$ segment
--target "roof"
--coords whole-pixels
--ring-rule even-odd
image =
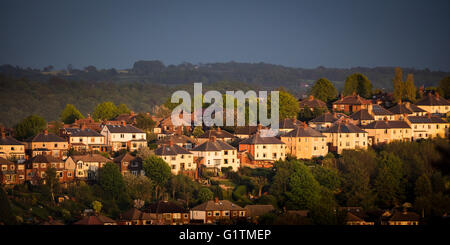
[[[310,127],[306,126],[300,126],[284,135],[281,137],[326,137],[323,135],[318,131]]]
[[[150,213],[184,213],[188,212],[185,208],[173,202],[164,201],[160,201],[156,203],[152,203],[148,206],[146,211]]]
[[[297,119],[293,118],[295,119],[289,118],[288,118],[281,120],[279,123],[279,129],[294,129],[302,123],[301,121],[297,121]]]
[[[137,220],[141,219],[142,213],[141,211],[135,208],[133,208],[127,211],[122,214],[121,215],[121,219],[126,220]]]
[[[167,137],[166,137],[157,142],[157,144],[167,144],[171,141],[175,144],[195,143],[196,143],[196,140],[185,135],[172,135]]]
[[[72,158],[75,162],[81,161],[86,162],[107,162],[111,161],[107,158],[99,154],[87,154],[83,155],[73,155]]]
[[[368,133],[357,126],[349,123],[341,122],[337,122],[329,128],[322,132],[325,133]]]
[[[368,125],[366,125],[360,126],[365,129],[380,129],[399,128],[411,128],[409,124],[405,121],[400,121],[402,120],[396,121],[389,121],[380,120],[369,123]]]
[[[80,220],[74,223],[74,225],[103,225],[106,223],[115,223],[117,222],[105,216],[100,215],[98,216],[86,216],[84,217]]]
[[[258,130],[258,126],[237,126],[235,130],[235,135],[250,135],[255,134]]]
[[[338,118],[335,114],[328,112],[327,112],[311,120],[310,122],[321,123],[333,123],[338,120]]]
[[[236,137],[232,134],[226,131],[219,128],[216,130],[209,130],[205,132],[205,133],[198,137],[199,138],[212,138],[210,137],[215,136],[217,138],[232,138]]]
[[[372,112],[373,114],[378,116],[381,115],[392,115],[394,114],[390,111],[377,104],[373,104],[372,107]]]
[[[414,124],[415,123],[448,123],[442,119],[438,117],[433,116],[427,117],[429,116],[409,116],[407,117],[410,122]]]
[[[78,129],[74,130],[70,130],[71,132],[71,137],[102,137],[104,136],[94,130],[90,129],[86,129],[82,130],[81,129]]]
[[[279,139],[275,137],[261,137],[259,133],[257,133],[246,139],[245,139],[238,143],[241,144],[246,144],[250,145],[263,144],[286,144]]]
[[[109,132],[114,133],[146,133],[143,131],[142,130],[130,125],[105,125],[109,131]]]
[[[48,163],[63,162],[62,160],[54,157],[50,155],[37,155],[30,160],[33,163]]]
[[[418,221],[420,220],[420,216],[417,213],[413,212],[407,212],[395,211],[391,218],[390,217],[390,221]]]
[[[197,211],[222,211],[229,210],[233,211],[236,210],[243,210],[245,209],[227,200],[218,200],[217,202],[215,201],[210,200],[195,207],[190,210]]]
[[[357,216],[351,212],[347,212],[346,219],[347,222],[362,222],[365,221],[361,218]]]
[[[433,95],[430,93],[429,94],[417,102],[416,105],[427,106],[449,106],[450,104],[450,102],[446,100],[447,99],[441,97],[437,94]]]
[[[163,145],[158,148],[154,151],[155,155],[170,155],[187,154],[193,154],[182,147],[181,147],[175,144],[171,145]]]
[[[113,159],[113,161],[117,163],[122,162],[130,162],[136,159],[137,158],[133,156],[127,152]]]
[[[343,97],[342,97],[338,100],[332,103],[335,104],[349,104],[356,105],[367,104],[371,104],[371,101],[365,99],[359,96],[354,94],[355,95],[351,95]]]
[[[26,141],[29,142],[67,142],[66,139],[60,137],[54,134],[50,133],[46,134],[45,133],[41,133],[33,137],[28,138]]]
[[[0,137],[0,145],[23,145],[25,144],[21,142],[14,138],[10,136],[6,136],[3,138],[4,137]]]
[[[214,141],[210,140],[209,140],[191,150],[192,151],[214,151],[231,150],[235,150],[235,148],[227,143],[219,140]]]
[[[4,158],[0,157],[0,164],[12,164],[14,163]]]
[[[308,98],[304,99],[299,102],[299,106],[302,107],[308,106],[310,108],[327,108],[327,107],[326,103],[320,100],[315,98],[311,95]]]
[[[246,205],[245,208],[247,212],[247,216],[255,217],[256,216],[260,216],[270,212],[275,209],[274,208],[273,205]]]
[[[349,116],[354,120],[375,120],[373,116],[369,114],[368,110],[366,109],[362,109],[356,112]]]

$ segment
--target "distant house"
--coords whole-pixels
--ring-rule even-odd
[[[363,211],[362,207],[341,207],[337,209],[340,211],[345,211],[346,215],[345,219],[346,225],[374,225],[374,222],[370,222],[365,220],[367,214]]]
[[[299,100],[299,105],[300,109],[302,109],[306,107],[310,108],[313,112],[315,109],[326,110],[327,110],[327,106],[326,103],[316,98],[313,97],[315,96],[310,95],[309,97],[300,101]]]
[[[155,150],[155,155],[159,156],[166,162],[167,162],[171,169],[172,174],[176,175],[179,174],[185,174],[195,178],[197,177],[196,171],[198,166],[194,163],[194,159],[193,154],[184,148],[178,145],[174,144],[171,140],[168,145],[163,145]]]
[[[413,131],[413,136],[412,136],[414,140],[421,139],[433,138],[438,137],[444,138],[448,137],[450,123],[445,121],[439,117],[433,116],[429,113],[425,116],[408,116],[406,120],[409,122]]]
[[[91,129],[86,129],[83,124],[81,129],[72,130],[69,136],[69,142],[71,147],[78,151],[84,152],[87,151],[106,151],[106,147],[105,136]]]
[[[281,120],[279,123],[279,127],[280,135],[286,134],[287,133],[302,125],[302,122],[298,120],[295,118],[288,118]]]
[[[112,219],[102,215],[93,215],[89,216],[85,216],[80,220],[72,224],[75,225],[117,225],[117,222],[113,220]]]
[[[227,143],[231,143],[236,137],[232,134],[227,131],[220,129],[222,128],[216,128],[218,129],[213,130],[215,129],[208,130],[203,134],[201,136],[197,137],[198,143],[198,144],[202,144],[206,142],[212,138],[213,137],[215,137],[217,141],[222,141]]]
[[[151,225],[153,220],[157,219],[155,217],[152,218],[150,214],[145,212],[143,212],[135,208],[133,208],[125,212],[120,215],[120,219],[117,221],[118,225]]]
[[[23,163],[15,163],[8,160],[4,158],[0,157],[0,184],[6,185],[10,185],[23,184],[25,180],[25,164]]]
[[[235,130],[234,135],[239,138],[242,139],[248,138],[253,135],[258,131],[258,126],[237,126]]]
[[[405,116],[424,116],[426,115],[426,111],[415,105],[408,102],[404,103],[400,102],[396,105],[388,109],[394,116],[395,120],[403,120]]]
[[[257,165],[261,167],[268,167],[273,166],[274,161],[283,160],[286,158],[286,144],[278,138],[274,137],[264,137],[258,132],[250,137],[241,141],[239,144],[239,152],[245,151],[250,157],[248,164]],[[241,161],[241,165],[245,163]]]
[[[356,121],[358,125],[366,125],[374,121],[375,121],[375,119],[373,115],[371,115],[368,109],[362,109],[350,115],[350,118]]]
[[[218,200],[216,197],[215,201],[210,200],[195,207],[190,210],[190,216],[191,220],[195,220],[200,221],[206,224],[214,223],[221,220],[233,220],[246,219],[247,215],[247,210],[227,200]]]
[[[97,180],[98,174],[99,169],[103,167],[106,163],[112,161],[99,154],[86,154],[84,155],[76,155],[69,157],[72,159],[75,164],[75,176],[77,179],[90,180]]]
[[[134,151],[139,149],[139,148],[147,146],[146,133],[140,129],[130,125],[123,124],[121,125],[106,125],[101,129],[101,134],[106,137],[106,144],[111,146],[112,151],[118,151],[122,149],[125,149],[129,151]]]
[[[329,147],[329,151],[334,151],[341,154],[344,149],[367,149],[368,145],[368,133],[357,126],[347,122],[345,119],[344,121],[335,123],[333,126],[323,131],[322,134],[327,137],[326,141],[327,141]]]
[[[164,145],[168,145],[171,141],[174,145],[175,144],[188,150],[190,150],[196,146],[197,145],[197,141],[196,139],[192,137],[193,138],[183,135],[172,135],[161,139],[157,142],[158,147],[159,146]]]
[[[167,201],[158,201],[160,202],[153,203],[142,209],[146,212],[149,213],[152,218],[152,224],[165,225],[178,225],[189,224],[190,220],[190,215],[188,210],[176,203]]]
[[[345,115],[340,113],[334,113],[336,112],[330,113],[332,112],[327,112],[309,121],[309,125],[313,128],[319,131],[322,131],[330,127],[337,121],[342,117],[345,117]]]
[[[274,205],[247,205],[243,208],[246,210],[247,218],[253,223],[258,223],[258,219],[262,216],[275,210],[276,209],[272,206]]]
[[[368,145],[374,145],[382,143],[389,143],[395,141],[412,141],[413,131],[410,125],[406,120],[389,121],[387,119],[380,121],[375,121],[367,125],[360,126],[362,129],[368,133]]]
[[[231,167],[233,171],[237,171],[240,165],[240,162],[237,156],[237,149],[227,143],[223,141],[216,140],[214,135],[211,140],[207,141],[191,150],[195,158],[203,158],[204,163],[206,168],[212,169],[216,171],[221,171],[222,168],[226,168]]]
[[[27,163],[26,172],[26,180],[32,184],[36,184],[45,183],[46,171],[50,168],[56,168],[56,176],[60,183],[65,183],[73,181],[74,177],[74,173],[73,170],[67,169],[64,161],[58,158],[56,158],[50,155],[37,155],[29,160]]]
[[[420,220],[420,216],[417,213],[405,210],[401,211],[395,210],[392,215],[389,219],[387,223],[389,225],[419,225]]]
[[[50,155],[54,157],[61,158],[65,157],[69,148],[69,144],[66,139],[60,137],[54,134],[48,132],[48,130],[44,130],[44,132],[37,135],[26,140],[26,149],[31,156],[33,157],[37,155]]]
[[[126,173],[130,173],[136,176],[145,174],[144,173],[143,168],[143,162],[141,158],[139,157],[135,157],[128,153],[125,153],[113,159],[114,163],[118,164],[118,165],[123,176]]]
[[[79,119],[75,120],[75,121],[73,124],[69,125],[69,127],[74,128],[80,128],[84,127],[92,130],[99,131],[101,130],[101,122],[95,122],[95,121],[89,114],[87,118]]]
[[[383,120],[386,118],[389,120],[395,120],[395,114],[388,110],[377,104],[372,104],[374,105],[368,106],[369,114],[373,115],[374,119],[377,120]]]
[[[302,124],[304,125],[298,127],[294,130],[286,134],[281,136],[281,140],[286,144],[286,153],[301,159],[310,159],[316,157],[325,156],[328,152],[327,137],[318,131],[312,128],[307,126],[307,124]]]
[[[358,95],[354,94],[348,96],[342,97],[342,94],[341,97],[337,101],[333,102],[332,109],[333,107],[333,111],[340,112],[349,113],[353,113],[362,109],[367,109],[371,102],[370,100],[366,100]]]
[[[440,95],[436,92],[433,96],[430,92],[424,97],[420,100],[416,102],[416,105],[420,108],[432,114],[439,114],[444,115],[450,111],[450,102],[444,98],[439,96]]]
[[[6,134],[3,128],[1,128],[0,145],[0,157],[7,159],[14,159],[18,161],[23,163],[25,160],[25,144],[21,142],[10,136],[6,136]]]

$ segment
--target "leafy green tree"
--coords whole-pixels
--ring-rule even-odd
[[[315,83],[311,89],[310,94],[311,95],[312,95],[316,98],[325,102],[329,102],[337,97],[337,90],[335,87],[328,79],[324,78],[319,78]]]
[[[48,187],[49,188],[51,193],[52,201],[56,201],[55,199],[54,192],[59,183],[58,179],[56,175],[56,169],[52,167],[51,168],[47,168],[47,169],[45,172],[45,183]]]
[[[150,179],[145,176],[141,175],[137,176],[128,173],[124,175],[124,182],[128,193],[132,199],[137,199],[142,200],[148,202],[150,202],[152,198],[152,193],[154,188],[154,184]]]
[[[403,75],[402,70],[400,67],[396,67],[395,70],[395,75],[393,81],[393,86],[394,90],[393,95],[395,100],[397,101],[401,100],[402,97],[404,84],[403,83]]]
[[[60,120],[64,122],[66,124],[71,124],[75,122],[75,120],[84,118],[84,117],[78,109],[72,104],[67,104],[63,111],[61,112],[60,116]]]
[[[342,180],[341,179],[337,170],[329,168],[327,168],[319,166],[314,166],[316,167],[312,168],[312,172],[315,178],[319,183],[322,186],[330,190],[331,191],[337,191],[340,189]]]
[[[440,94],[447,99],[450,99],[450,76],[446,76],[448,77],[444,77],[439,83],[439,87],[441,90],[443,94]]]
[[[60,131],[60,129],[64,127],[64,123],[60,121],[56,121],[53,123],[53,127],[50,128],[49,131],[51,133],[58,135]]]
[[[430,214],[433,205],[432,202],[433,194],[431,182],[427,175],[423,173],[416,181],[414,190],[415,194],[415,198],[414,202],[415,206],[416,209],[421,212],[422,216],[424,216]]]
[[[36,115],[31,115],[24,119],[14,127],[14,131],[16,135],[16,137],[20,140],[24,140],[28,138],[36,135],[41,132],[47,127],[47,123],[46,122],[43,118]]]
[[[358,94],[363,97],[368,99],[371,95],[372,87],[372,85],[370,81],[367,77],[360,73],[355,73],[347,77],[347,78],[345,82],[344,94],[346,95],[350,95],[354,93]]]
[[[129,108],[126,106],[128,105],[126,105],[122,103],[122,105],[121,103],[118,107],[117,105],[117,112],[116,112],[118,115],[123,114],[129,114],[131,112]]]
[[[125,184],[121,173],[118,165],[111,162],[107,162],[99,171],[99,183],[102,188],[108,196],[114,200],[118,200],[125,191]]]
[[[192,134],[194,135],[192,136],[198,137],[204,134],[204,132],[201,126],[196,126],[194,129]]]
[[[97,120],[110,120],[118,116],[118,112],[117,108],[113,102],[104,102],[102,103],[97,105],[94,110],[93,114],[93,118]]]
[[[17,223],[12,211],[10,202],[5,191],[4,192],[3,186],[0,186],[0,224],[9,225],[13,225]]]
[[[404,84],[403,91],[403,100],[407,100],[414,103],[416,100],[416,92],[417,90],[414,84],[414,79],[413,74],[408,74],[407,78]]]
[[[405,182],[406,182],[404,169],[403,168],[403,163],[400,158],[395,155],[395,154],[382,151],[378,159],[377,175],[375,179],[375,183],[374,185],[377,195],[378,200],[382,207],[391,207],[396,205],[400,205],[404,199],[405,191]]]
[[[287,118],[296,118],[299,111],[300,110],[298,102],[296,98],[291,94],[285,91],[279,91],[279,119],[281,120]]]
[[[146,131],[152,131],[156,124],[151,118],[151,117],[143,113],[139,113],[136,117],[136,127]]]
[[[289,187],[289,191],[287,192],[288,202],[288,206],[293,209],[311,209],[318,205],[320,198],[320,185],[314,177],[308,167],[303,164],[299,162],[294,169],[294,171],[290,174],[288,182]]]
[[[302,121],[309,121],[321,115],[326,112],[326,109],[322,108],[316,108],[312,109],[307,106],[304,106],[300,111],[298,114],[298,119]]]
[[[97,215],[98,214],[101,212],[102,208],[102,203],[100,201],[94,200],[96,201],[93,201],[91,205],[92,205],[92,207]]]
[[[201,188],[198,193],[198,199],[203,203],[213,199],[214,198],[214,194],[209,188],[203,187],[205,188]]]
[[[171,176],[171,169],[169,165],[162,159],[156,156],[151,156],[143,161],[143,168],[145,172],[145,175],[152,180],[155,185],[155,196],[158,201],[160,194],[160,192],[161,188],[165,185],[170,178]]]
[[[268,184],[268,181],[266,177],[262,176],[257,176],[252,178],[252,182],[255,187],[257,187],[258,193],[258,197],[261,197],[262,193],[262,189]]]

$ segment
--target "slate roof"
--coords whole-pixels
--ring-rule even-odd
[[[66,139],[60,137],[54,134],[50,133],[46,134],[45,133],[41,133],[33,137],[28,138],[26,141],[29,142],[67,142]]]
[[[228,210],[235,211],[243,210],[245,209],[227,200],[218,200],[217,202],[210,200],[195,207],[190,210],[197,211],[230,211]]]
[[[417,102],[416,105],[429,106],[449,106],[450,104],[446,99],[441,97],[437,95],[432,95],[430,92],[429,94]]]
[[[286,144],[279,139],[275,137],[261,137],[259,133],[255,134],[250,137],[239,142],[239,144],[246,144],[250,145],[263,144]]]
[[[375,120],[373,116],[369,114],[368,110],[366,109],[362,109],[356,112],[349,116],[354,120]]]
[[[247,212],[247,216],[253,217],[258,216],[260,216],[270,212],[274,210],[274,209],[273,205],[246,205],[245,208]]]
[[[255,134],[258,130],[258,126],[237,126],[235,130],[235,135],[250,135]]]
[[[300,126],[295,129],[282,136],[283,137],[326,137],[323,135],[318,131],[310,127],[309,127]]]
[[[226,131],[219,128],[216,130],[209,130],[205,132],[205,133],[198,137],[199,138],[212,138],[210,137],[215,136],[217,138],[232,138],[236,137],[232,134]]]
[[[127,152],[128,153],[125,153],[113,159],[113,160],[115,163],[126,162],[130,162],[136,159],[137,158],[133,156]]]
[[[368,133],[357,126],[349,123],[339,122],[337,122],[329,128],[322,132],[325,133]]]
[[[54,157],[50,155],[37,155],[30,160],[33,163],[48,163],[63,162],[62,160]]]
[[[193,154],[182,147],[181,147],[175,144],[171,145],[163,145],[158,148],[154,151],[155,155],[170,155],[187,154]]]
[[[332,103],[335,104],[347,104],[356,105],[367,104],[371,104],[371,101],[367,100],[363,98],[358,95],[350,95],[342,98],[342,97],[338,100]]]
[[[383,115],[392,115],[394,114],[390,111],[377,104],[373,104],[372,107],[372,112],[373,114],[378,116]]]
[[[338,120],[337,116],[335,114],[328,112],[327,112],[311,120],[310,122],[321,123],[333,123]]]
[[[327,108],[327,107],[326,103],[320,100],[315,98],[312,95],[307,98],[302,100],[299,102],[299,106],[302,108],[306,106],[307,106],[310,108]]]
[[[5,138],[0,137],[0,145],[23,145],[25,144],[21,142],[14,138],[10,136],[5,136]]]
[[[442,119],[438,117],[433,116],[427,117],[429,116],[409,116],[407,117],[410,122],[414,124],[425,123],[448,123]]]
[[[413,104],[407,103],[398,103],[398,104],[388,109],[390,111],[394,114],[412,114],[415,112],[427,112]]]
[[[185,135],[172,135],[167,137],[166,137],[157,142],[157,144],[167,144],[171,141],[175,144],[195,143],[196,143],[196,140],[192,138],[188,137]]]
[[[279,123],[279,128],[282,129],[294,129],[298,126],[301,125],[302,122],[298,120],[290,118],[288,118],[281,120]]]
[[[235,150],[235,148],[227,143],[219,140],[215,141],[209,140],[191,150],[192,151],[214,151],[231,150]]]
[[[145,133],[144,131],[135,127],[131,125],[105,125],[110,132],[113,133]]]
[[[86,154],[84,155],[76,155],[72,156],[72,159],[76,162],[80,161],[87,162],[107,162],[111,161],[107,158],[99,154]]]
[[[128,210],[120,215],[121,219],[124,220],[129,220],[127,221],[136,220],[141,220],[143,211],[142,213],[139,209],[133,208],[129,210]]]
[[[12,164],[14,163],[4,158],[0,157],[0,164]]]
[[[86,216],[84,217],[80,220],[74,223],[74,225],[103,225],[106,223],[115,223],[117,222],[105,216],[100,215],[98,216]]]
[[[411,128],[410,126],[407,122],[403,121],[389,121],[379,120],[370,123],[367,125],[362,126],[363,129],[380,129],[399,128]]]
[[[416,213],[412,212],[407,212],[395,211],[391,218],[390,217],[390,221],[419,221],[421,216]]]
[[[158,201],[160,202],[152,203],[147,207],[146,211],[150,213],[158,213],[160,214],[165,213],[187,213],[188,211],[183,207],[173,202],[163,201]]]
[[[81,129],[71,130],[71,137],[102,137],[104,136],[94,130],[90,129],[86,129],[82,130]]]

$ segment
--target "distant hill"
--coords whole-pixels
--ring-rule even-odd
[[[47,67],[42,70],[5,65],[0,66],[0,123],[10,127],[23,118],[33,113],[38,114],[49,120],[56,120],[67,102],[75,104],[85,115],[90,112],[96,104],[106,100],[126,104],[135,111],[149,111],[154,105],[164,102],[172,92],[179,88],[192,89],[192,82],[202,82],[209,88],[222,90],[255,89],[266,90],[284,87],[298,97],[305,95],[315,80],[324,77],[332,81],[338,89],[343,88],[346,77],[357,72],[364,74],[371,80],[373,87],[391,90],[394,73],[394,67],[380,67],[370,68],[358,67],[346,69],[318,67],[313,69],[295,68],[263,63],[239,63],[235,62],[221,63],[166,65],[159,61],[136,61],[131,69],[117,70],[113,68],[107,69],[98,69],[93,66],[88,66],[82,69],[72,69],[56,71]],[[446,72],[403,68],[404,77],[409,73],[413,73],[416,86],[436,86],[443,77],[450,76],[450,72]]]

